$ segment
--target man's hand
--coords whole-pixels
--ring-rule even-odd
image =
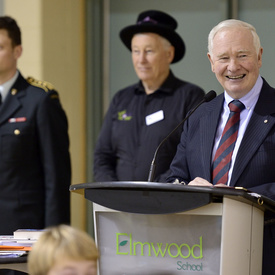
[[[202,178],[198,177],[195,178],[195,179],[188,183],[190,184],[187,185],[200,186],[213,186],[213,184]]]
[[[198,186],[213,186],[213,184],[202,178],[198,177],[195,178],[195,179],[188,183],[190,184],[187,185]],[[226,187],[228,186],[222,183],[219,183],[214,186],[216,187]]]

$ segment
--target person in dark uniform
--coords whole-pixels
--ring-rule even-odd
[[[14,230],[24,228],[39,229],[63,223],[70,224],[70,196],[69,187],[71,179],[71,169],[69,149],[68,126],[66,115],[61,105],[57,91],[48,83],[30,78],[25,79],[17,68],[17,61],[22,54],[21,37],[20,29],[13,18],[4,15],[0,19],[0,107],[0,210],[0,235],[12,235]]]
[[[161,142],[183,119],[186,115],[204,96],[204,91],[198,86],[175,77],[170,68],[170,64],[178,62],[182,59],[185,53],[185,45],[183,39],[176,33],[177,22],[173,17],[161,11],[151,10],[143,12],[138,16],[136,24],[124,28],[120,33],[121,40],[132,53],[133,66],[140,81],[135,84],[121,90],[114,96],[107,113],[97,142],[94,154],[94,177],[96,181],[122,181],[126,180],[147,181],[151,163],[156,149]],[[154,181],[165,181],[165,175],[173,158],[180,139],[181,128],[179,128],[159,151],[158,155]]]

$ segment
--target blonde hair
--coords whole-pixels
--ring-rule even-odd
[[[228,29],[232,29],[237,27],[246,29],[250,31],[253,37],[253,42],[256,52],[258,53],[261,47],[260,39],[257,33],[255,28],[250,24],[246,22],[240,20],[232,19],[228,19],[230,20],[225,20],[221,22],[212,29],[209,34],[208,39],[208,51],[210,55],[212,55],[213,43],[214,38],[217,33],[223,30]]]
[[[78,261],[84,260],[93,261],[97,261],[99,254],[96,246],[94,241],[90,235],[85,232],[67,225],[60,225],[58,226],[49,228],[40,236],[38,240],[34,245],[28,257],[28,270],[29,274],[34,275],[44,275],[48,273],[51,268],[58,260],[63,259],[70,259]]]

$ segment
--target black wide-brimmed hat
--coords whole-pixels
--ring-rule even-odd
[[[178,25],[177,21],[169,15],[161,11],[153,10],[149,10],[143,12],[138,15],[137,21],[135,25],[131,25],[121,30],[120,34],[120,38],[127,48],[131,51],[131,42],[134,35],[138,33],[155,33],[165,38],[174,46],[175,50],[175,55],[172,63],[175,63],[182,59],[185,53],[185,44],[182,39],[175,31]]]

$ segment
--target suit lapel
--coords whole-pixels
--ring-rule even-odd
[[[16,96],[9,94],[5,102],[1,108],[0,111],[0,124],[1,124],[11,117],[14,112],[20,108],[21,104]]]
[[[0,124],[1,124],[11,117],[21,106],[20,97],[25,96],[25,88],[23,91],[22,88],[24,85],[25,80],[20,73],[16,81],[12,87],[5,101],[1,107],[0,110]]]
[[[204,174],[206,179],[211,182],[212,178],[211,174],[212,168],[211,169],[212,161],[212,152],[215,139],[216,131],[222,109],[223,107],[224,97],[223,93],[215,99],[208,103],[207,104],[205,115],[201,118],[200,122],[201,134],[200,141],[201,139],[201,150],[202,154],[203,168],[205,169]]]
[[[271,115],[275,113],[275,100],[274,91],[264,80],[264,84],[259,98],[244,135],[236,158],[231,181],[231,185],[235,186],[239,178],[247,165],[252,158],[254,154],[258,149],[261,145],[268,134],[275,124],[275,117]]]

